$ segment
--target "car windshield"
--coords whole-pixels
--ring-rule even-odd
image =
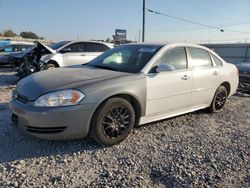
[[[51,48],[55,50],[56,50],[61,47],[65,45],[71,41],[62,41],[60,42],[54,43],[48,46]]]
[[[136,73],[140,71],[152,57],[162,46],[160,45],[141,45],[137,44],[139,45],[123,45],[115,48],[104,53],[88,63],[87,65],[99,68],[112,70],[116,71],[132,73]]]

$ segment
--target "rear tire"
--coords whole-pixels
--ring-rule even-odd
[[[93,117],[91,124],[90,132],[90,136],[96,141],[102,145],[109,146],[117,144],[126,139],[129,134],[133,128],[135,123],[135,114],[134,110],[132,106],[127,100],[120,98],[112,98],[110,99],[109,99],[103,104],[98,108]]]
[[[209,111],[213,113],[214,112],[218,112],[224,108],[227,98],[228,94],[226,89],[225,87],[221,85],[216,91],[212,102],[209,108],[208,109]]]

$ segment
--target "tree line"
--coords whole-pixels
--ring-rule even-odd
[[[12,37],[21,36],[22,38],[33,39],[44,39],[44,37],[41,37],[35,33],[30,31],[24,31],[19,34],[19,35],[15,33],[15,32],[10,29],[6,30],[2,31],[4,32],[0,32],[0,37]]]

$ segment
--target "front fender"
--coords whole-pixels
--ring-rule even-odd
[[[55,54],[48,54],[41,57],[40,61],[44,64],[46,64],[52,61],[58,62],[57,63],[59,66],[60,68],[62,65],[62,61],[63,57],[62,59],[62,54],[57,53]]]

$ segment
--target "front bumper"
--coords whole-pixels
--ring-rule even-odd
[[[87,136],[89,131],[91,119],[92,115],[94,111],[94,104],[88,104],[80,105],[65,107],[47,108],[41,107],[36,107],[20,103],[12,99],[9,104],[11,110],[17,120],[17,125],[19,129],[28,134],[39,138],[51,140],[58,140],[79,138],[83,138]]]

